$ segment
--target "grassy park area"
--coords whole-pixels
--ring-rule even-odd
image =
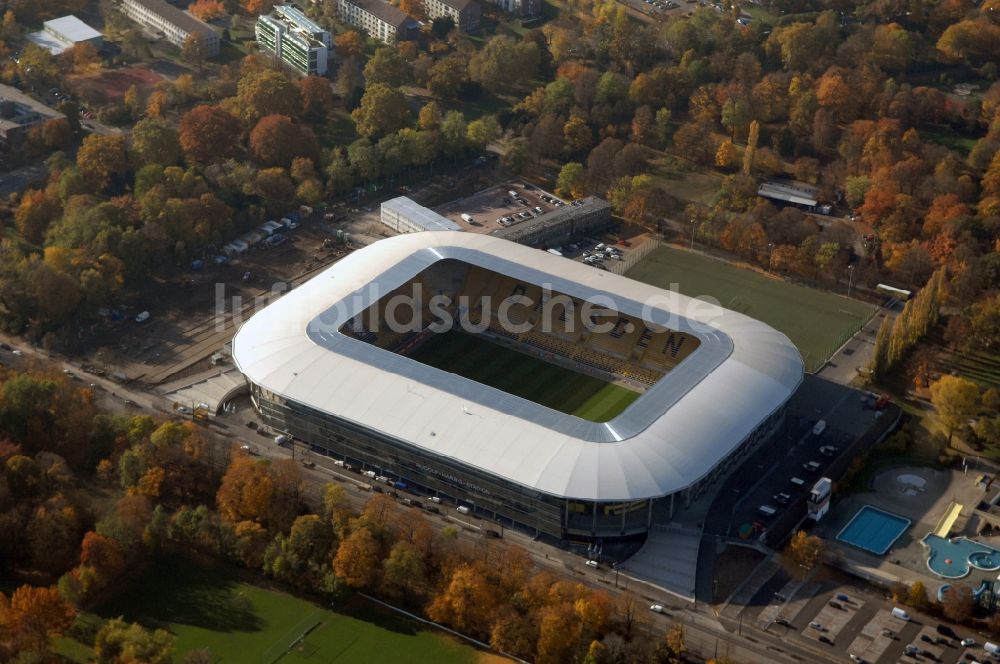
[[[636,392],[503,347],[478,337],[454,331],[449,333],[433,335],[409,357],[425,364],[459,375],[562,412],[596,422],[605,422],[614,418],[640,395]]]
[[[817,370],[833,352],[867,321],[874,312],[872,305],[831,293],[794,284],[763,274],[731,265],[723,261],[699,254],[661,246],[625,274],[631,279],[668,289],[675,283],[680,293],[693,297],[706,296],[715,298],[723,307],[740,312],[764,322],[787,335],[799,349],[805,361],[807,371]]]
[[[121,597],[79,617],[77,632],[95,633],[102,621],[119,615],[150,628],[163,628],[175,635],[175,661],[180,661],[190,650],[209,649],[214,661],[247,664],[367,663],[374,661],[426,663],[448,662],[469,663],[504,661],[500,657],[480,651],[446,634],[357,597],[335,611],[289,594],[250,583],[239,578],[235,570],[221,566],[202,567],[178,558],[165,560],[129,584],[129,589]],[[85,643],[71,638],[62,638],[55,645],[55,650],[70,661],[89,662],[93,652]]]

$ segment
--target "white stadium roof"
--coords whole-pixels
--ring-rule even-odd
[[[783,333],[744,315],[499,238],[460,232],[405,233],[354,252],[255,315],[240,328],[233,341],[233,358],[248,380],[283,397],[421,449],[553,496],[595,501],[628,501],[663,496],[693,485],[707,474],[795,392],[803,376],[802,356]],[[582,299],[609,298],[618,310],[699,338],[701,345],[617,417],[606,423],[589,422],[427,365],[339,333],[339,328],[383,295],[404,284],[436,262],[450,257]],[[370,283],[379,283],[373,295]]]

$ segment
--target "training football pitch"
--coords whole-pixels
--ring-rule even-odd
[[[409,355],[412,359],[436,368],[453,373],[553,409],[595,422],[605,422],[614,418],[639,397],[639,393],[506,348],[483,338],[455,331],[434,335]]]
[[[627,277],[668,290],[674,283],[680,293],[692,297],[713,296],[723,307],[740,312],[764,322],[787,335],[800,350],[808,371],[815,371],[875,313],[875,306],[835,294],[794,284],[699,254],[661,246],[626,273]]]
[[[392,662],[482,664],[501,661],[500,657],[465,644],[456,638],[357,597],[335,611],[281,591],[265,588],[238,578],[236,571],[221,565],[202,567],[178,557],[159,562],[133,582],[121,597],[78,619],[94,630],[105,619],[119,616],[142,623],[147,628],[164,628],[175,636],[175,661],[181,662],[187,652],[208,648],[213,662],[244,664],[314,664],[334,662],[338,664],[365,664],[375,661]],[[71,661],[87,662],[90,649],[78,641],[64,637],[54,643],[56,651]]]

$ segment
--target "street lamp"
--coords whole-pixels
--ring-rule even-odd
[[[768,244],[769,250],[769,254],[768,273],[770,273],[772,269],[773,256],[773,252],[775,244],[772,242]]]
[[[692,252],[694,247],[695,233],[695,226],[696,222],[695,218],[690,220],[691,226],[691,236],[690,249]]]
[[[853,275],[854,265],[848,265],[849,277],[849,285],[847,295],[849,298],[851,295],[853,284]]]

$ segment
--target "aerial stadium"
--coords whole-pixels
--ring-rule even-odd
[[[469,233],[442,231],[398,235],[354,252],[250,318],[233,338],[233,358],[249,384],[254,405],[267,426],[341,460],[358,470],[383,476],[399,486],[510,525],[564,539],[587,540],[642,537],[654,522],[669,520],[772,433],[803,376],[802,356],[784,335],[748,316],[499,238]]]

